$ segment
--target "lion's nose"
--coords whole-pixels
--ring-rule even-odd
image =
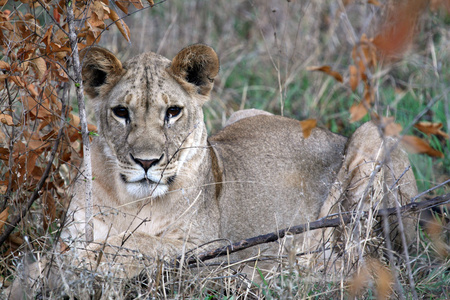
[[[144,169],[146,173],[153,165],[154,165],[161,159],[153,159],[149,160],[136,158],[132,155],[131,154],[132,159]]]

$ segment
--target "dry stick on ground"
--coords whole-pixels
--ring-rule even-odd
[[[286,233],[295,234],[299,234],[309,230],[331,227],[337,227],[344,224],[348,224],[354,220],[356,212],[345,212],[343,213],[335,214],[310,223],[291,227],[267,234],[258,236],[240,241],[217,249],[200,253],[198,256],[191,256],[187,258],[185,262],[187,265],[191,264],[195,264],[200,261],[204,261],[222,256],[252,247],[257,245],[276,241],[281,238],[285,237]],[[373,217],[378,217],[394,215],[399,211],[403,214],[407,212],[416,212],[449,202],[450,200],[450,193],[425,201],[410,203],[403,206],[384,209],[380,209]],[[360,218],[366,218],[370,213],[366,211],[359,215]]]
[[[92,197],[92,173],[89,134],[87,123],[86,113],[84,99],[84,94],[79,55],[77,41],[77,35],[74,22],[73,1],[71,0],[66,0],[67,14],[67,21],[69,29],[69,40],[72,50],[72,64],[76,89],[81,127],[83,146],[83,160],[84,164],[83,175],[85,178],[85,201],[86,205],[85,212],[85,220],[87,221],[85,229],[85,233],[86,241],[90,242],[93,241],[93,229],[92,212],[93,208]]]

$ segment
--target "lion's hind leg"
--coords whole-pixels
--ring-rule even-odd
[[[383,233],[383,227],[382,218],[376,215],[381,208],[396,207],[407,204],[409,200],[417,194],[416,184],[406,152],[402,149],[397,140],[391,137],[382,137],[379,129],[373,122],[368,122],[357,129],[348,142],[342,166],[331,188],[328,196],[320,212],[319,219],[334,214],[338,215],[345,212],[352,212],[354,217],[352,222],[335,230],[328,229],[316,232],[316,238],[324,249],[330,249],[336,255],[326,255],[328,261],[327,265],[338,257],[341,261],[339,265],[341,270],[352,270],[367,254],[376,256],[383,249],[400,250],[405,243],[408,248],[415,235],[416,219],[408,216],[402,216],[400,222],[394,217],[389,217],[384,232],[389,231],[387,235]],[[389,241],[384,239],[389,234]]]

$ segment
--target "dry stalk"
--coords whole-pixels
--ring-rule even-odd
[[[86,203],[85,218],[86,222],[85,233],[86,241],[90,242],[93,241],[93,228],[92,213],[93,209],[92,196],[92,174],[91,159],[89,135],[84,98],[84,92],[81,71],[81,66],[79,56],[77,41],[77,34],[74,22],[73,1],[69,0],[66,0],[67,12],[67,21],[69,29],[69,39],[72,50],[72,64],[73,68],[77,99],[78,103],[83,145],[83,159],[84,167],[83,172],[85,183],[85,191]]]

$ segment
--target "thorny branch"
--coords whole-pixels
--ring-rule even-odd
[[[230,245],[221,247],[210,251],[203,252],[196,256],[188,256],[184,263],[188,265],[197,263],[200,261],[205,261],[252,247],[257,245],[276,241],[285,237],[287,233],[294,234],[299,234],[309,230],[340,226],[344,224],[348,224],[354,221],[356,212],[344,212],[342,213],[334,214],[310,223],[298,225],[271,233],[254,237],[236,242]],[[414,213],[440,205],[450,201],[450,193],[432,199],[420,202],[415,202],[399,207],[395,207],[377,210],[379,211],[373,217],[383,217],[397,214],[398,210],[401,214],[408,213]],[[369,212],[365,211],[359,215],[360,219],[367,217]],[[180,256],[179,256],[175,265],[179,265]]]

